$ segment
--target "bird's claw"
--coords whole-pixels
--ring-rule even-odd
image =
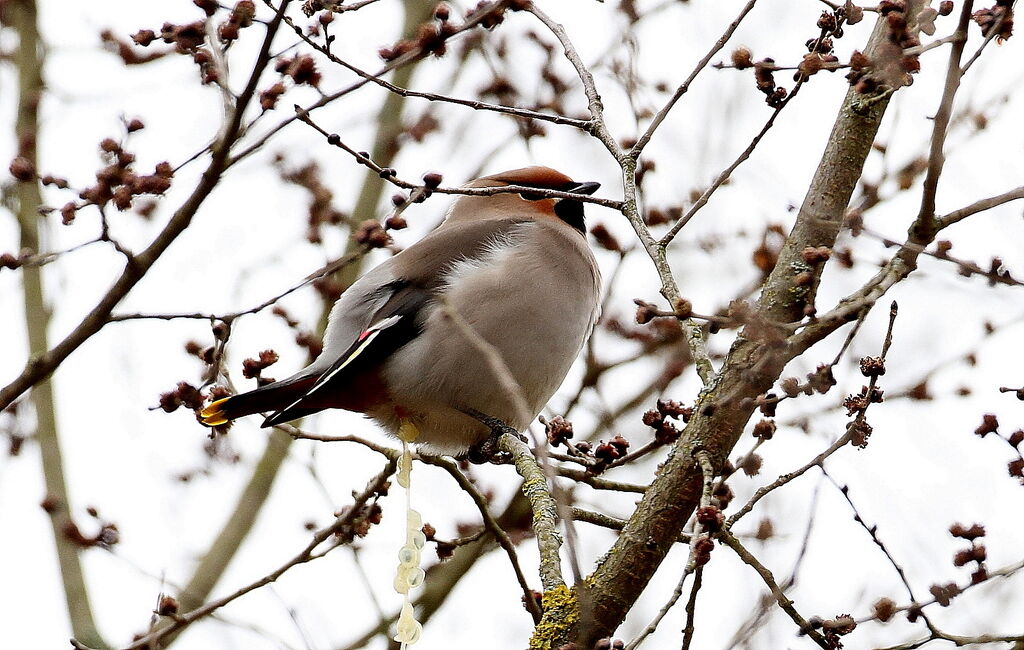
[[[479,421],[490,429],[490,435],[480,442],[472,446],[469,450],[466,457],[471,463],[478,464],[490,463],[495,464],[509,464],[512,460],[512,455],[508,452],[500,450],[498,441],[501,435],[506,434],[514,437],[525,443],[528,438],[501,420],[472,409],[468,409],[463,412]]]

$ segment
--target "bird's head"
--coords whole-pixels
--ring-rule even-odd
[[[544,195],[542,190],[555,190],[588,196],[600,188],[597,182],[576,182],[564,174],[548,167],[534,166],[507,171],[477,179],[467,184],[467,188],[499,187],[512,185],[536,188],[538,192],[518,192],[503,193],[486,196],[460,196],[453,205],[448,217],[449,221],[513,218],[542,218],[558,220],[585,234],[583,203],[569,198],[551,198]]]

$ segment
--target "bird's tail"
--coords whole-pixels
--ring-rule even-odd
[[[303,396],[316,380],[315,375],[277,382],[243,393],[216,400],[204,408],[200,413],[200,423],[211,427],[221,425],[240,417],[262,412],[275,412],[287,407]]]

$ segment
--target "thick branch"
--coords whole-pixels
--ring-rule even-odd
[[[600,622],[585,643],[610,634],[619,625],[664,558],[700,498],[701,472],[693,456],[698,449],[706,450],[719,468],[738,440],[755,406],[753,398],[769,389],[788,360],[786,351],[755,340],[756,333],[744,331],[732,348],[719,375],[698,403],[697,412],[671,451],[653,483],[612,548],[590,578],[594,609],[592,620]],[[866,97],[851,89],[846,96],[828,143],[789,238],[759,300],[761,313],[770,322],[792,322],[802,318],[809,291],[796,285],[795,276],[807,270],[800,253],[808,246],[832,246],[839,232],[845,210],[860,177],[864,163],[888,102],[888,94]],[[869,53],[889,36],[883,20],[875,28],[868,46]],[[913,17],[921,3],[917,3],[906,12]]]
[[[558,529],[558,509],[547,482],[547,477],[530,450],[523,442],[505,433],[499,439],[499,449],[511,455],[517,471],[523,479],[522,491],[529,501],[533,512],[533,528],[537,536],[541,562],[540,575],[544,591],[566,587],[561,574],[560,553],[562,539]]]

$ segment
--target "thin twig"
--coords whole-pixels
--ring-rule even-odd
[[[917,226],[926,232],[934,231],[935,202],[938,185],[945,161],[943,150],[945,144],[947,131],[952,114],[954,101],[963,73],[960,68],[960,60],[966,44],[967,30],[971,17],[973,4],[973,0],[964,0],[956,33],[960,38],[954,42],[951,48],[942,98],[934,118],[928,161],[928,166],[923,184],[922,195]]]
[[[388,91],[400,96],[417,98],[467,107],[471,109],[503,113],[517,118],[544,121],[558,125],[568,125],[584,131],[589,131],[590,121],[566,117],[561,115],[547,113],[475,100],[470,100],[434,93],[412,90],[387,81],[374,74],[369,73],[335,55],[327,47],[315,41],[299,28],[295,34],[309,45],[323,54],[334,63],[347,69],[366,81],[374,83]],[[291,19],[286,17],[286,22],[294,28],[295,24]],[[263,0],[269,5],[268,0]]]
[[[690,595],[685,608],[686,616],[686,622],[683,632],[683,639],[682,650],[689,650],[691,645],[695,628],[695,610],[697,595],[702,585],[702,580],[704,565],[698,566],[694,574],[694,580],[691,587]]]
[[[135,640],[130,645],[126,646],[126,650],[152,647],[168,634],[183,629],[227,604],[254,590],[274,582],[292,568],[323,556],[338,545],[332,546],[325,551],[317,553],[315,549],[351,523],[357,517],[368,500],[381,489],[396,468],[396,461],[389,460],[382,471],[373,478],[362,492],[355,496],[354,501],[332,524],[316,532],[312,539],[302,551],[269,574],[223,597],[211,601],[202,606],[184,614],[175,616],[171,624]]]
[[[817,630],[813,629],[809,622],[794,608],[794,601],[787,597],[775,580],[770,570],[758,561],[739,541],[733,534],[726,530],[722,530],[718,535],[718,539],[732,549],[744,563],[753,568],[761,577],[775,598],[780,607],[797,625],[801,633],[806,634],[821,647],[827,650],[831,647]]]
[[[644,494],[650,486],[614,481],[598,477],[588,473],[589,472],[563,467],[555,467],[557,474],[591,486],[597,489],[604,490]]]
[[[135,320],[157,319],[161,320],[192,319],[218,321],[229,323],[241,316],[256,313],[276,303],[285,297],[321,278],[336,272],[362,259],[370,249],[364,246],[357,251],[332,262],[308,275],[300,282],[253,307],[222,315],[197,312],[169,313],[164,314],[156,313],[137,313],[113,314],[108,317],[108,322],[119,322]]]
[[[848,444],[852,436],[851,432],[847,431],[826,449],[800,468],[792,472],[780,476],[773,482],[758,489],[743,507],[727,519],[723,528],[730,531],[736,522],[751,511],[756,503],[770,493],[804,474],[813,467],[820,467],[827,458],[840,449]]]
[[[700,72],[706,68],[712,57],[720,51],[729,41],[742,21],[753,8],[757,0],[749,0],[725,31],[696,65],[684,82],[677,87],[674,93],[654,117],[648,127],[628,153],[634,159],[638,157],[649,142],[657,128],[661,125],[677,102],[687,91]]]
[[[761,129],[754,137],[748,145],[732,163],[722,171],[680,219],[677,220],[659,241],[660,246],[667,246],[695,215],[702,208],[706,205],[713,194],[730,178],[732,173],[744,162],[750,157],[757,146],[774,124],[776,119],[789,102],[796,94],[795,88],[773,112]]]
[[[500,527],[489,511],[487,500],[466,476],[458,468],[458,464],[449,459],[435,456],[425,456],[420,453],[419,457],[421,461],[443,468],[473,500],[479,511],[483,520],[485,528],[494,536],[498,543],[507,554],[517,580],[524,594],[524,605],[533,618],[535,624],[540,622],[542,613],[523,572],[518,560],[517,552],[514,544],[507,533]]]

